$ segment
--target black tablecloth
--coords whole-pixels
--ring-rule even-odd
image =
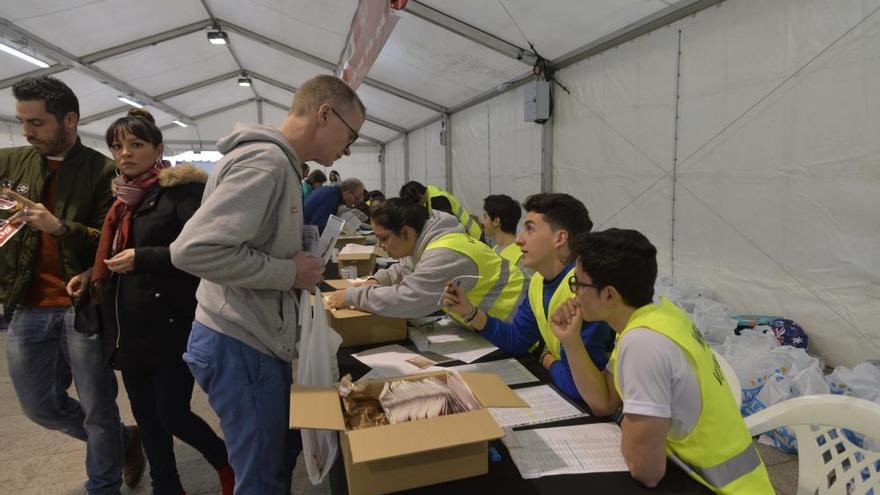
[[[501,453],[502,461],[489,464],[489,472],[485,475],[408,490],[400,493],[425,495],[496,494],[545,494],[550,495],[573,494],[618,494],[622,495],[649,494],[661,495],[684,494],[707,494],[711,492],[691,478],[674,464],[668,462],[666,474],[657,488],[649,489],[633,480],[628,472],[600,473],[550,476],[528,480],[521,477],[507,450],[501,440],[490,442]],[[370,348],[387,344],[382,344],[341,349],[338,354],[341,376],[350,373],[355,380],[371,370],[351,355]],[[342,459],[340,455],[329,475],[331,491],[334,495],[348,495]],[[533,356],[525,356],[517,359],[544,384],[552,384],[550,375]],[[534,426],[541,428],[612,421],[608,418],[585,417]],[[478,362],[490,361],[509,357],[501,351],[497,351],[478,360]],[[414,349],[411,341],[401,341],[396,343]],[[515,385],[510,388],[530,387],[538,384],[534,383]],[[588,411],[584,403],[574,403],[583,410]],[[454,362],[443,365],[450,366],[464,363]]]

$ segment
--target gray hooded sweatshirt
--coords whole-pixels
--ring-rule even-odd
[[[303,221],[301,189],[302,164],[295,151],[277,128],[254,124],[236,124],[231,134],[218,141],[218,150],[225,155],[211,173],[199,208],[170,247],[172,263],[178,268],[202,279],[196,294],[198,302],[195,317],[201,323],[223,334],[239,340],[259,351],[285,361],[293,361],[297,336],[296,292],[291,289],[297,273],[292,257],[302,249]]]
[[[422,232],[416,242],[413,256],[404,259],[399,263],[387,269],[381,270],[371,277],[378,281],[379,285],[366,286],[346,289],[344,303],[382,316],[402,318],[424,317],[441,309],[438,303],[447,283],[454,278],[461,275],[478,275],[478,267],[470,258],[456,251],[446,248],[434,248],[425,253],[426,246],[439,237],[453,232],[466,232],[457,217],[435,210],[425,224]],[[476,284],[476,279],[461,279],[461,287],[467,291],[471,290]]]

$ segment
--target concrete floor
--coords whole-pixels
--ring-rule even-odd
[[[77,495],[84,493],[83,486],[85,479],[85,444],[59,432],[49,431],[31,422],[22,414],[9,377],[6,362],[6,333],[0,334],[0,463],[4,467],[0,472],[0,493],[22,495]],[[175,439],[175,452],[182,483],[189,495],[220,494],[217,474],[196,450]],[[797,482],[797,457],[787,455],[760,444],[759,448],[778,494],[795,495]],[[328,483],[312,486],[300,461],[294,475],[294,494],[325,495],[330,493]],[[219,421],[209,406],[206,395],[196,385],[191,408],[203,418],[220,434]],[[125,424],[134,424],[129,404],[120,377],[119,382],[120,390],[118,403]],[[121,494],[151,494],[148,471],[139,485],[134,490],[124,487]]]

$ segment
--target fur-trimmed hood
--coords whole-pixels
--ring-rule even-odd
[[[180,164],[175,166],[162,169],[159,174],[159,184],[164,188],[168,188],[190,183],[197,183],[206,184],[208,175],[201,169],[191,164]]]

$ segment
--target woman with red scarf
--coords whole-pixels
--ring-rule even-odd
[[[194,380],[182,357],[194,317],[198,279],[173,267],[168,247],[199,206],[206,179],[205,173],[191,164],[174,167],[162,159],[164,148],[161,133],[150,114],[143,110],[130,110],[128,116],[118,119],[107,130],[106,141],[117,164],[117,177],[114,182],[116,198],[105,219],[93,268],[70,280],[67,289],[71,296],[78,297],[85,293],[99,309],[102,335],[109,364],[121,372],[133,413],[141,431],[143,444],[149,462],[154,495],[185,495],[179,479],[173,448],[172,435],[195,448],[218,470],[223,495],[233,495],[234,475],[228,463],[225,445],[206,422],[189,410]]]

